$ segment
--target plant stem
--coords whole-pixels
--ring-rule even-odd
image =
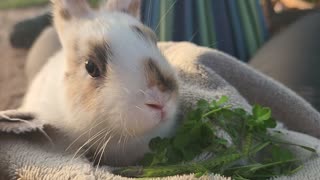
[[[131,167],[119,169],[114,171],[113,173],[124,176],[129,177],[141,178],[146,177],[163,177],[177,175],[196,173],[209,171],[212,172],[213,170],[217,170],[217,167],[221,166],[221,165],[230,163],[242,158],[243,156],[242,154],[236,153],[235,153],[227,155],[216,158],[212,158],[205,161],[194,163],[189,163],[176,165],[158,166],[142,168],[143,167]]]
[[[210,111],[202,116],[202,118],[204,118],[210,115],[222,110],[223,109],[228,109],[232,107],[232,105],[226,105],[228,106],[221,107],[217,109],[215,109],[211,111]]]

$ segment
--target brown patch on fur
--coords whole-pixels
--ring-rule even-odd
[[[133,25],[135,26],[131,26],[131,29],[141,37],[147,40],[151,40],[154,44],[157,44],[157,37],[155,33],[149,28],[145,26],[139,26]]]
[[[85,71],[85,62],[90,59],[92,61],[96,64],[100,71],[101,77],[107,74],[107,61],[112,54],[110,46],[103,40],[98,42],[93,40],[86,43],[88,45],[84,50],[84,47],[79,47],[78,43],[74,43],[71,51],[69,51],[67,63],[68,63],[67,68],[68,67],[67,73],[65,75],[65,81],[67,97],[69,100],[71,106],[76,107],[81,107],[89,111],[94,111],[97,104],[99,88],[104,81],[104,78],[99,77],[87,79],[83,79],[83,75],[79,68],[83,68]],[[79,51],[85,52],[84,56],[79,58]]]
[[[133,0],[132,3],[131,2],[128,8],[128,12],[134,16],[134,17],[138,17],[139,19],[140,15],[140,10],[141,0]]]
[[[156,86],[163,92],[168,91],[175,91],[177,88],[177,83],[175,79],[172,76],[164,74],[159,68],[157,64],[151,59],[147,59],[144,63],[146,76],[147,77],[148,85],[149,87]]]
[[[99,69],[101,74],[105,74],[106,70],[106,65],[108,62],[109,56],[113,55],[112,54],[110,46],[105,42],[101,43],[97,43],[93,45],[91,45],[90,55],[89,56],[90,60],[92,60],[97,65]]]
[[[67,21],[71,19],[71,15],[68,10],[64,9],[60,9],[59,13],[62,18]]]

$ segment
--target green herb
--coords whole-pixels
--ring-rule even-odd
[[[190,111],[174,136],[170,138],[162,138],[158,137],[151,140],[149,145],[151,152],[146,154],[141,162],[142,167],[129,167],[115,170],[114,173],[125,176],[134,177],[162,177],[176,175],[193,173],[197,176],[201,176],[207,173],[217,173],[239,179],[265,179],[277,176],[293,174],[301,168],[301,160],[293,154],[289,148],[285,145],[297,146],[309,151],[314,152],[315,150],[311,148],[294,144],[288,142],[284,142],[269,134],[267,130],[276,126],[276,122],[272,117],[270,108],[254,105],[251,114],[240,108],[233,108],[227,104],[228,98],[224,95],[220,100],[209,102],[202,100],[198,102],[196,108]],[[229,136],[224,137],[218,136],[222,131]],[[207,155],[207,158],[201,160],[201,155]]]

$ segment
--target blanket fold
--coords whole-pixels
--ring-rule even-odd
[[[314,137],[320,137],[320,114],[309,104],[290,90],[278,83],[229,56],[215,50],[201,47],[186,42],[180,43],[167,42],[169,43],[159,43],[160,49],[177,71],[179,76],[180,92],[181,96],[180,101],[182,113],[192,106],[200,99],[204,99],[208,100],[217,99],[224,95],[228,96],[232,105],[250,111],[252,103],[257,103],[271,107],[272,111],[276,118],[284,123],[291,130],[280,129],[276,129],[282,132],[282,138],[291,142],[304,145],[315,148],[320,155],[320,140]],[[42,140],[36,141],[32,138],[6,134],[0,134],[0,179],[125,179],[125,178],[113,175],[110,170],[110,167],[95,167],[83,157],[75,158],[62,150],[57,150],[47,143]],[[289,177],[279,177],[275,179],[320,179],[320,158],[316,156],[311,160],[306,160],[304,168],[297,173]],[[229,179],[222,176],[216,175],[202,176],[202,179]],[[170,177],[164,179],[195,179],[193,175]],[[296,153],[300,156],[308,156],[311,155],[301,149],[296,149]],[[40,136],[36,132],[33,136]]]

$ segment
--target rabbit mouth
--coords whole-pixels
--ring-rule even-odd
[[[163,104],[159,103],[146,103],[145,106],[155,113],[159,116],[160,113],[160,118],[162,122],[165,118],[166,113],[166,109],[165,109]]]

